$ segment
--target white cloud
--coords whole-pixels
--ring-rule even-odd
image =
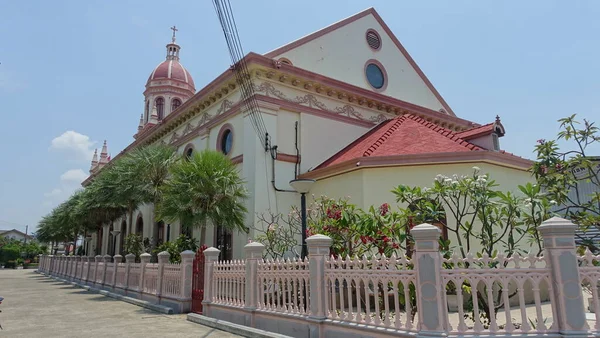
[[[85,180],[88,176],[82,169],[71,169],[63,173],[60,177],[61,182],[65,182],[80,183]]]
[[[52,140],[50,148],[52,150],[59,151],[65,153],[69,158],[81,161],[91,161],[94,151],[93,147],[96,142],[90,140],[89,136],[73,131],[67,131]]]
[[[56,188],[49,192],[44,194],[45,197],[49,198],[53,198],[61,195],[62,191],[61,189],[57,188]]]

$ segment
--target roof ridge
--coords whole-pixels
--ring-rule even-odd
[[[433,123],[426,120],[418,116],[412,114],[408,114],[408,117],[424,126],[457,143],[471,150],[482,150],[484,149],[463,139],[451,130],[445,128]]]
[[[407,118],[403,115],[399,117],[397,117],[395,122],[391,125],[387,131],[383,133],[383,135],[378,138],[363,154],[363,157],[368,157],[396,131],[405,120]]]

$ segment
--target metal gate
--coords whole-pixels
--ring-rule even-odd
[[[203,252],[208,246],[204,245],[197,250],[193,263],[193,269],[192,292],[192,312],[200,314],[202,313],[202,305],[204,290],[204,269],[205,257]]]

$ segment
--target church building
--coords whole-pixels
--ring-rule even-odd
[[[365,208],[395,201],[391,190],[399,184],[430,186],[437,174],[471,174],[475,165],[491,175],[504,190],[515,191],[518,185],[533,180],[528,170],[533,162],[503,151],[500,142],[506,131],[498,117],[490,116],[484,125],[457,116],[375,10],[371,8],[262,55],[251,52],[244,57],[254,88],[253,94],[272,147],[267,150],[255,131],[254,118],[241,102],[241,92],[234,71],[229,69],[197,91],[192,76],[180,62],[180,47],[175,38],[166,47],[166,59],[150,72],[144,93],[145,100],[135,138],[115,159],[134,148],[156,143],[168,144],[187,155],[205,149],[215,149],[224,153],[237,165],[245,181],[250,196],[247,200],[247,227],[254,228],[258,215],[266,211],[287,214],[293,205],[300,205],[300,195],[290,187],[289,182],[300,177],[317,180],[308,193],[336,198],[351,196],[351,202]],[[124,235],[133,232],[149,238],[158,226],[159,241],[174,240],[184,231],[180,224],[155,223],[152,205],[143,205],[135,212],[133,224],[127,224],[127,218],[105,225],[91,238],[92,252],[111,255],[122,251]],[[207,245],[221,248],[225,258],[242,258],[242,247],[256,234],[228,233],[212,226],[207,229]],[[99,158],[95,155],[86,185],[110,162],[105,143]],[[199,228],[191,234],[199,239]]]

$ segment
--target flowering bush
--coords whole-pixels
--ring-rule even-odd
[[[350,203],[350,198],[333,199],[323,196],[313,200],[307,208],[307,237],[317,234],[327,235],[333,239],[331,250],[332,255],[336,257],[371,255],[377,253],[390,255],[394,252],[398,253],[405,248],[406,236],[405,225],[399,213],[392,210],[389,204],[385,203],[377,207],[370,207],[367,212]],[[286,216],[270,213],[259,215],[259,219],[262,226],[254,230],[261,234],[256,237],[257,241],[265,245],[266,249],[266,255],[275,258],[289,255],[300,257],[300,243],[301,223],[300,210],[293,206],[291,212]]]

